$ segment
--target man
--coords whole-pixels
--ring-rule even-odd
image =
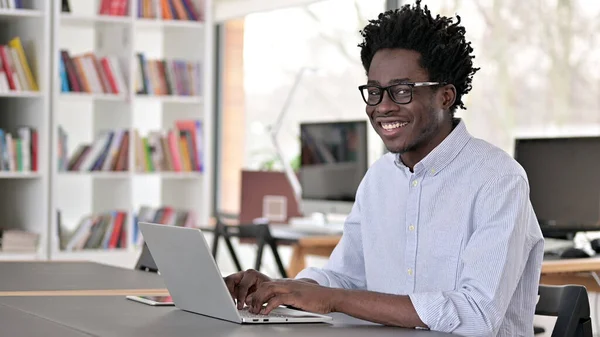
[[[465,41],[465,29],[451,18],[434,16],[417,1],[415,5],[382,14],[362,30],[361,56],[368,78],[367,84],[360,87],[370,121],[390,152],[373,164],[366,174],[357,191],[355,204],[345,223],[343,236],[323,269],[309,268],[301,272],[295,280],[273,280],[253,270],[230,275],[225,280],[240,309],[246,303],[254,313],[268,313],[280,304],[320,313],[340,312],[362,319],[388,325],[436,330],[470,336],[533,336],[533,320],[543,253],[543,238],[529,200],[529,188],[525,172],[508,154],[468,133],[463,121],[454,117],[456,107],[464,108],[463,97],[470,91],[472,77],[478,69],[473,67],[470,44]]]

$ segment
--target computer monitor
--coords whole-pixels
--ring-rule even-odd
[[[600,230],[600,137],[576,137],[572,138],[533,138],[516,140],[514,157],[526,171],[530,186],[530,198],[536,215],[545,234],[555,233],[575,233],[579,231]]]
[[[367,121],[344,121],[342,122],[300,123],[301,147],[301,155],[299,177],[302,193],[301,211],[305,216],[314,213],[322,213],[326,215],[346,215],[351,211],[357,189],[368,168]]]

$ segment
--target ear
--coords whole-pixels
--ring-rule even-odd
[[[440,88],[439,92],[441,104],[442,109],[447,110],[455,103],[456,97],[456,90],[455,86],[451,84],[448,84]]]

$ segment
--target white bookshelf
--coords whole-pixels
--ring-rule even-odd
[[[71,13],[61,13],[61,1],[55,0],[53,6],[52,84],[52,145],[50,215],[50,260],[88,260],[131,268],[139,256],[139,250],[132,242],[134,217],[142,204],[154,207],[168,206],[195,211],[199,224],[208,223],[212,200],[210,187],[212,158],[212,111],[213,45],[212,0],[192,0],[197,5],[205,3],[205,22],[183,22],[136,18],[138,1],[130,0],[129,15],[123,17],[97,16],[100,0],[70,0]],[[175,120],[198,119],[202,121],[203,138],[202,142],[203,172],[136,172],[133,136],[135,129],[144,137],[150,131],[173,128]],[[97,56],[118,55],[127,80],[128,92],[123,95],[76,93],[62,93],[60,83],[59,54],[60,49],[68,49],[71,56],[93,51]],[[58,171],[58,125],[63,127],[68,136],[69,158],[80,143],[91,143],[102,130],[119,128],[130,131],[128,170],[117,172],[82,172]],[[143,52],[148,59],[178,59],[201,62],[203,79],[201,96],[157,96],[135,94],[137,52]],[[56,212],[60,210],[64,229],[74,229],[85,215],[117,209],[127,211],[127,247],[122,249],[100,250],[61,251],[58,238],[58,226]]]
[[[48,258],[48,227],[49,183],[50,177],[48,168],[50,148],[47,141],[50,133],[50,72],[51,40],[51,7],[47,1],[24,1],[25,9],[0,9],[0,45],[5,45],[16,36],[20,38],[28,63],[39,90],[35,91],[12,91],[0,93],[0,128],[16,136],[16,127],[25,126],[34,127],[38,133],[37,152],[38,168],[36,172],[0,171],[0,211],[3,215],[0,224],[0,230],[11,229],[25,230],[40,235],[36,252],[26,253],[3,252],[0,248],[0,261],[11,260],[44,260]]]

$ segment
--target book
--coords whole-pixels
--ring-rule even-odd
[[[0,3],[0,9],[24,9],[23,2],[22,0],[1,0]]]
[[[136,93],[139,95],[148,95],[163,96],[167,95],[184,96],[200,96],[202,92],[202,68],[200,62],[192,62],[180,59],[171,59],[167,60],[151,59],[146,58],[143,53],[137,53],[137,62],[135,62]]]
[[[66,251],[72,251],[90,249],[99,249],[104,250],[122,248],[127,248],[127,212],[123,210],[112,210],[109,211],[85,215],[80,220],[77,226],[71,231],[66,230],[65,225],[59,222],[58,227],[61,233],[59,237],[61,250]]]
[[[172,226],[187,227],[198,227],[197,218],[195,212],[191,210],[178,208],[166,205],[157,207],[153,207],[148,205],[143,205],[134,216],[132,238],[134,246],[140,247],[143,243],[143,238],[139,229],[139,222],[147,222]]]
[[[62,0],[61,9],[61,11],[65,13],[71,13],[70,6],[69,0]]]
[[[67,158],[66,150],[68,146],[66,143],[68,138],[66,131],[59,125],[59,142],[57,150],[59,154],[58,171],[77,171],[81,172],[104,171],[128,171],[129,134],[129,130],[125,129],[107,130],[103,132],[91,143],[79,144],[70,158]]]
[[[101,0],[100,7],[98,12],[100,15],[117,16],[127,16],[129,9],[129,0]]]
[[[117,56],[110,56],[98,57],[93,53],[90,52],[71,56],[69,50],[61,49],[59,61],[59,74],[61,82],[61,92],[65,93],[72,92],[123,95],[127,93],[126,77],[122,69],[121,62]]]
[[[135,160],[135,167],[137,172],[204,172],[202,160],[203,147],[202,146],[202,124],[200,120],[177,120],[172,128],[165,130],[149,132],[147,136],[142,136],[136,131],[134,136]]]
[[[0,91],[5,93],[13,91],[38,91],[39,89],[34,75],[31,70],[27,57],[20,38],[16,37],[9,41],[9,43],[5,45],[0,45]]]
[[[32,127],[23,126],[16,128],[15,132],[9,132],[0,128],[0,171],[9,172],[34,172],[38,171],[38,133],[36,129]]]

